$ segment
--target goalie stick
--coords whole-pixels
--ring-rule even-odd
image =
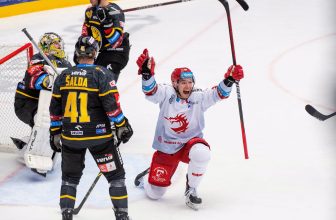
[[[242,106],[240,90],[239,81],[237,81],[235,82],[236,86],[237,98],[238,103],[239,113],[240,118],[242,135],[244,151],[244,155],[245,159],[248,159],[249,158],[247,146],[246,136],[244,122]],[[236,58],[235,53],[233,36],[232,29],[231,19],[229,5],[227,1],[225,0],[219,0],[223,5],[226,11],[228,24],[230,40],[233,65],[236,65]],[[243,0],[239,1],[242,2],[243,2]],[[246,2],[245,3],[247,6]]]
[[[306,111],[312,116],[318,119],[319,120],[323,121],[336,115],[336,112],[333,113],[329,115],[325,115],[321,113],[312,106],[310,105],[306,105],[305,108]]]

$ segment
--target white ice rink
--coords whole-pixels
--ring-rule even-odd
[[[188,66],[196,75],[196,86],[203,88],[211,87],[218,84],[232,61],[225,8],[216,0],[197,0],[189,2],[126,13],[126,29],[129,33],[132,46],[129,64],[122,72],[118,84],[121,95],[121,105],[135,132],[130,142],[120,147],[125,164],[129,197],[129,213],[133,220],[201,220],[205,219],[238,220],[336,220],[336,116],[322,122],[308,115],[303,107],[310,103],[326,115],[336,111],[336,71],[335,67],[336,49],[335,0],[249,0],[250,11],[244,12],[234,0],[230,2],[237,62],[244,67],[246,77],[240,82],[247,140],[250,157],[249,161],[244,159],[239,116],[235,88],[230,98],[210,108],[206,114],[205,137],[212,147],[212,159],[198,191],[203,200],[203,206],[198,212],[185,207],[184,195],[186,165],[181,164],[165,197],[157,202],[146,198],[143,192],[132,185],[136,174],[148,166],[153,152],[151,145],[159,107],[146,101],[141,89],[141,81],[137,73],[136,59],[145,47],[157,61],[156,78],[158,82],[169,82],[170,74],[175,67]],[[39,177],[18,162],[16,154],[0,153],[0,220],[52,220],[61,219],[58,203],[61,180],[60,165],[45,179]],[[36,40],[45,32],[53,31],[62,35],[66,43],[66,49],[71,60],[75,42],[79,36],[86,6],[79,6],[0,19],[0,43],[28,43],[21,29],[26,28]],[[89,199],[75,220],[115,219],[108,196],[108,185],[102,177]],[[77,204],[99,171],[91,158],[87,156],[87,166],[78,189]],[[120,4],[124,9],[154,3],[150,0],[121,0]]]

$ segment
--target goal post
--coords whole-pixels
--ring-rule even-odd
[[[7,152],[15,152],[16,148],[12,142],[10,137],[21,138],[25,136],[29,136],[31,130],[29,126],[25,124],[16,117],[14,110],[14,100],[17,83],[23,79],[26,70],[33,55],[33,47],[31,43],[28,43],[23,45],[0,45],[0,151]]]

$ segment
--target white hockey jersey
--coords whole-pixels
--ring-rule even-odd
[[[231,91],[231,87],[228,87],[221,81],[218,86],[211,89],[202,90],[200,89],[194,89],[187,101],[183,100],[178,97],[176,91],[171,85],[157,84],[154,77],[152,77],[148,80],[142,80],[142,88],[148,100],[156,104],[159,103],[160,110],[157,122],[155,134],[152,147],[157,150],[169,154],[173,154],[180,150],[184,144],[194,137],[198,137],[203,138],[204,120],[204,112],[210,107],[220,100],[228,97]]]

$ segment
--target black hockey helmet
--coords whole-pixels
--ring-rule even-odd
[[[81,57],[86,57],[95,59],[97,55],[99,50],[99,46],[97,42],[93,37],[89,36],[80,36],[75,46],[75,53],[78,58]]]

